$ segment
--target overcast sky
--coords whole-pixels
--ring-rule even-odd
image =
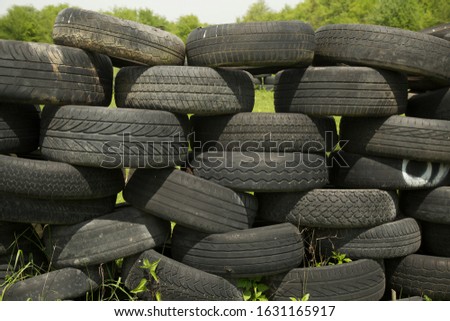
[[[243,16],[251,4],[258,0],[158,0],[36,0],[0,0],[0,15],[4,15],[9,7],[16,5],[32,5],[39,10],[46,5],[66,3],[70,5],[92,10],[109,10],[116,6],[120,7],[137,8],[147,8],[158,14],[163,16],[172,21],[176,20],[180,16],[190,14],[194,14],[198,16],[201,22],[205,22],[211,24],[235,22],[236,18]],[[273,9],[277,11],[281,9],[287,4],[292,6],[302,1],[300,0],[266,0],[266,3]]]

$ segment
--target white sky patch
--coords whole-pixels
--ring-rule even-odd
[[[38,10],[47,5],[54,5],[66,3],[70,6],[75,6],[86,9],[95,11],[102,10],[109,10],[115,7],[125,7],[135,9],[143,8],[152,10],[155,13],[165,17],[170,21],[174,21],[179,17],[183,15],[194,14],[199,17],[200,21],[211,24],[230,23],[235,22],[237,17],[243,16],[246,12],[250,5],[258,0],[154,0],[40,0],[36,1],[30,0],[0,0],[0,15],[6,14],[8,8],[14,5],[33,5]],[[294,6],[302,0],[266,0],[267,5],[274,10],[279,11],[286,5]]]

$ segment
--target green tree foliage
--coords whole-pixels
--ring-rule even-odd
[[[179,17],[174,25],[174,29],[171,31],[174,33],[178,36],[185,42],[190,32],[195,29],[199,27],[205,26],[207,24],[202,24],[197,16],[190,14],[192,15],[187,15]]]
[[[258,1],[251,5],[247,11],[246,15],[244,17],[240,18],[237,19],[237,22],[244,22],[265,21],[278,20],[278,14],[271,9],[266,3],[264,0],[258,0]]]
[[[104,11],[103,13],[124,19],[138,22],[144,24],[160,28],[165,30],[169,30],[173,28],[172,24],[165,17],[155,14],[151,10],[147,9],[139,9],[139,10],[120,7],[116,7],[111,11]]]

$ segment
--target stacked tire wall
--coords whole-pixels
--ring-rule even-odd
[[[163,30],[80,9],[69,8],[58,13],[53,32],[54,45],[0,40],[0,285],[3,300],[54,300],[102,298],[108,278],[123,280],[123,286],[130,294],[145,278],[147,290],[114,299],[173,300],[243,300],[243,290],[238,286],[241,279],[262,280],[268,287],[264,294],[270,300],[300,299],[308,293],[311,300],[388,300],[393,289],[400,297],[427,296],[437,301],[450,298],[449,230],[450,136],[450,42],[432,35],[379,26],[359,25],[328,25],[314,31],[308,24],[297,21],[230,24],[197,28],[190,33],[186,45],[175,36]],[[263,84],[273,85],[276,113],[254,113],[255,85],[251,75],[266,75]],[[147,262],[157,262],[157,280],[141,267]],[[116,205],[117,193],[122,192],[125,203]],[[28,269],[33,278],[16,279]],[[114,80],[113,66],[121,68]],[[117,108],[109,107],[113,94]]]

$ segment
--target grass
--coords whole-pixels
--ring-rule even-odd
[[[255,90],[255,103],[254,107],[253,112],[275,112],[274,101],[274,92],[272,91],[268,91],[264,89],[260,90]]]

